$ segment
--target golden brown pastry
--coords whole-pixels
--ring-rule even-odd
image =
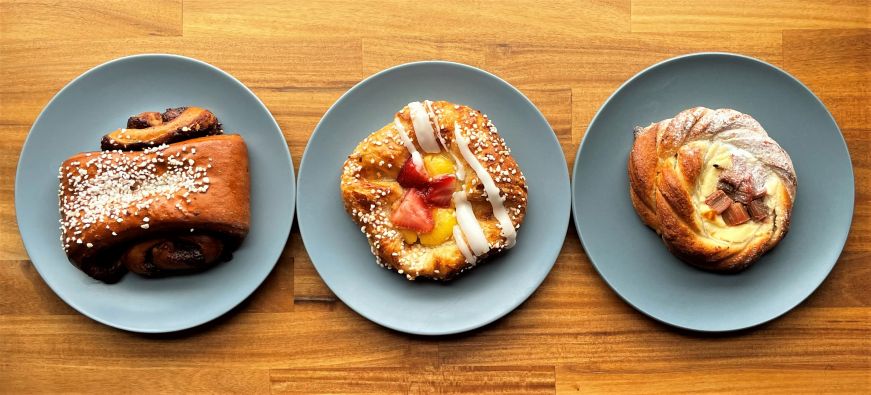
[[[227,259],[248,233],[250,224],[248,154],[244,140],[238,135],[221,135],[194,139],[133,152],[109,151],[80,153],[64,161],[60,168],[60,186],[61,242],[70,260],[80,269],[92,277],[108,283],[118,281],[128,269],[144,276],[159,276],[173,273],[199,271]]]
[[[106,150],[118,149],[123,150],[139,150],[164,144],[168,144],[193,138],[220,134],[224,132],[214,113],[199,107],[179,107],[167,109],[164,113],[152,112],[144,112],[129,118],[126,128],[118,129],[104,136],[101,142],[101,149]]]
[[[710,271],[733,272],[744,269],[777,244],[788,231],[796,188],[796,177],[790,157],[765,131],[759,123],[748,115],[729,109],[713,110],[697,106],[679,113],[673,118],[636,129],[635,140],[628,162],[631,201],[641,219],[659,234],[670,251],[685,262]]]
[[[524,220],[527,203],[527,185],[521,171],[493,124],[486,115],[469,107],[444,101],[412,102],[397,113],[391,122],[362,141],[345,162],[340,185],[345,208],[364,233],[379,264],[397,271],[412,280],[418,277],[447,280],[515,244],[516,231]]]

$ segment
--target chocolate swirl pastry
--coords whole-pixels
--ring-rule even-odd
[[[244,140],[239,135],[217,135],[155,146],[139,151],[116,150],[80,153],[66,160],[60,167],[60,185],[61,243],[72,263],[91,277],[107,283],[117,282],[128,270],[149,277],[200,271],[230,259],[233,252],[247,235],[250,225],[248,154]],[[132,118],[128,124],[161,125],[167,112],[170,124],[189,113],[214,117],[192,107],[174,115],[171,108],[158,119],[154,113],[144,113]],[[139,146],[152,140],[125,140],[126,146]]]
[[[789,155],[769,136],[758,122],[750,116],[731,109],[712,109],[697,107],[680,112],[673,118],[636,129],[635,140],[628,161],[631,201],[641,219],[658,233],[670,251],[685,262],[704,269],[721,272],[734,272],[746,268],[777,244],[788,231],[797,184],[795,172]]]
[[[154,112],[145,112],[129,117],[126,128],[118,129],[102,137],[101,150],[139,150],[164,144],[168,144],[193,138],[214,135],[223,134],[222,126],[214,114],[206,109],[195,107],[168,108],[164,113]]]

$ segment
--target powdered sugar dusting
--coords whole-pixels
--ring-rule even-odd
[[[658,140],[662,146],[661,156],[668,156],[679,147],[693,141],[706,139],[733,146],[748,152],[761,164],[770,167],[779,177],[783,179],[790,193],[794,195],[796,183],[796,177],[792,162],[789,156],[777,142],[772,139],[758,122],[749,115],[730,109],[720,109],[714,110],[702,107],[696,107],[682,112],[675,116],[669,123],[667,129],[662,129]]]

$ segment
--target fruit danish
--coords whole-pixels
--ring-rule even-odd
[[[379,264],[397,271],[412,280],[418,277],[447,280],[515,244],[516,231],[524,220],[527,203],[527,185],[521,171],[495,127],[486,115],[469,107],[444,101],[411,102],[395,115],[391,122],[362,141],[344,163],[340,186],[345,208],[364,233]]]
[[[631,200],[642,221],[655,230],[672,253],[689,264],[712,271],[733,272],[746,268],[777,244],[788,231],[796,189],[796,176],[790,157],[765,131],[759,123],[750,116],[731,109],[712,109],[697,107],[682,112],[671,118],[635,130],[635,141],[628,160]]]
[[[61,242],[66,254],[74,265],[93,278],[108,283],[117,282],[128,270],[147,277],[203,270],[230,258],[231,254],[247,235],[250,225],[248,159],[246,143],[239,135],[220,135],[199,138],[146,149],[142,151],[109,151],[80,153],[64,161],[59,170],[59,191]]]

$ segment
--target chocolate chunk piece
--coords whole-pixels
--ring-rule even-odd
[[[713,209],[717,214],[721,214],[730,207],[733,202],[731,198],[723,191],[718,189],[707,197],[704,202]]]
[[[730,226],[736,226],[747,222],[747,221],[751,219],[744,205],[737,202],[735,202],[730,205],[730,207],[722,213],[722,217],[725,223]]]
[[[748,191],[744,190],[738,189],[731,194],[731,196],[734,200],[743,204],[749,204],[753,200],[752,195]]]
[[[718,185],[718,189],[721,189],[728,194],[730,198],[743,204],[748,205],[752,201],[762,197],[766,194],[765,181],[768,175],[768,171],[757,163],[752,163],[742,156],[732,155],[732,166],[720,174]]]
[[[736,155],[732,155],[731,167],[721,172],[719,180],[721,184],[729,185],[731,190],[735,190],[750,177],[750,173],[747,160],[741,156]]]
[[[730,195],[735,192],[736,188],[736,187],[728,183],[721,180],[722,181],[719,181],[717,185],[717,189],[720,190],[724,191],[727,195]]]
[[[764,202],[764,198],[759,198],[752,201],[748,206],[750,215],[754,221],[762,221],[768,217],[769,212],[769,208]]]

